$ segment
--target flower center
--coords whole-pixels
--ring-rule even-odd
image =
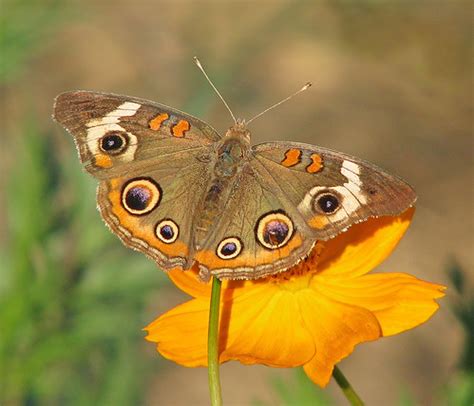
[[[305,259],[286,271],[268,277],[270,282],[277,284],[280,289],[296,292],[308,288],[313,277],[317,272],[317,263],[322,251],[324,247],[323,243],[318,241],[313,248],[309,255]]]

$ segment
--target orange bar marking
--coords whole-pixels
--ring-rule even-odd
[[[296,165],[301,162],[301,159],[302,151],[298,149],[290,149],[285,152],[285,157],[281,162],[282,165],[287,167],[291,167]]]
[[[185,133],[185,132],[189,131],[190,127],[190,125],[188,121],[184,120],[180,120],[175,126],[173,126],[171,131],[172,131],[173,136],[178,137],[184,137]]]
[[[107,155],[103,154],[99,154],[95,156],[95,165],[102,168],[109,168],[113,165],[111,157]]]
[[[166,113],[161,113],[156,116],[156,117],[151,120],[150,119],[149,125],[150,129],[157,131],[161,128],[162,123],[169,118],[169,115]]]
[[[315,173],[321,170],[323,166],[323,164],[321,156],[318,154],[312,154],[311,157],[312,163],[310,164],[306,167],[306,171],[309,173]]]
[[[328,225],[329,221],[327,217],[323,215],[317,215],[310,219],[309,224],[312,228],[321,229],[323,229]]]

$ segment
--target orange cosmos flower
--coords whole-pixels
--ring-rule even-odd
[[[221,363],[230,360],[238,360],[246,365],[258,363],[276,367],[294,367],[303,365],[306,373],[317,384],[324,387],[329,381],[335,364],[351,353],[356,344],[399,333],[415,327],[429,319],[439,307],[434,300],[443,296],[443,286],[423,281],[404,273],[368,273],[382,262],[393,250],[407,229],[415,210],[411,209],[399,216],[373,219],[351,227],[348,231],[325,243],[318,243],[310,256],[292,269],[281,274],[253,281],[223,281],[220,314],[219,359]],[[194,298],[162,315],[145,329],[148,333],[147,340],[157,343],[157,349],[165,357],[187,367],[207,366],[207,338],[211,285],[199,282],[195,271],[174,270],[169,274],[174,284]]]

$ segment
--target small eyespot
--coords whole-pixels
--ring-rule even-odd
[[[141,178],[132,180],[125,184],[122,193],[122,206],[130,213],[136,215],[143,215],[152,211],[159,203],[162,196],[162,192],[160,186],[153,180],[149,178]]]
[[[155,229],[155,233],[158,238],[163,242],[169,244],[173,243],[178,238],[179,232],[179,228],[176,223],[169,219],[165,219],[158,223]]]
[[[260,244],[269,249],[277,249],[287,244],[294,232],[294,227],[290,218],[282,211],[268,212],[258,220],[255,231],[257,240]]]
[[[235,237],[229,237],[221,241],[218,246],[216,252],[217,256],[222,259],[232,259],[238,256],[241,252],[243,248],[243,243],[239,238]]]
[[[331,214],[340,208],[340,200],[337,194],[326,192],[324,192],[316,196],[315,201],[315,209],[326,214]]]
[[[107,154],[114,155],[119,153],[123,151],[127,145],[128,141],[128,137],[123,133],[113,131],[105,134],[99,141],[99,146],[101,151]]]

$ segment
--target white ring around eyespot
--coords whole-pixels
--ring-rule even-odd
[[[178,237],[179,233],[179,228],[176,223],[175,223],[171,220],[164,220],[160,222],[159,222],[155,228],[155,234],[158,239],[163,242],[167,244],[171,244],[171,243],[175,242]],[[170,226],[173,231],[174,235],[169,239],[164,238],[160,233],[160,229],[165,226]]]
[[[290,218],[285,214],[281,212],[271,212],[261,217],[258,221],[256,229],[256,235],[258,242],[264,246],[264,247],[272,250],[277,249],[282,247],[288,243],[292,236],[294,231],[294,227],[292,222]],[[284,240],[277,245],[272,245],[267,243],[264,239],[264,228],[267,223],[274,220],[284,223],[288,226],[288,233]]]
[[[228,237],[230,238],[226,238],[220,242],[217,248],[216,253],[218,257],[225,260],[232,259],[236,257],[241,253],[243,246],[242,242],[238,238],[234,237]],[[233,253],[229,255],[225,255],[221,253],[222,248],[229,243],[234,243],[236,247],[236,251]]]
[[[298,210],[304,215],[311,217],[314,216],[315,209],[314,208],[314,198],[323,192],[327,192],[337,194],[339,197],[339,202],[341,209],[339,209],[330,214],[324,214],[329,218],[332,223],[336,223],[340,221],[346,220],[348,216],[357,211],[366,200],[362,193],[356,195],[345,186],[337,186],[329,187],[315,186],[305,196],[298,206]]]
[[[122,204],[125,210],[132,214],[137,215],[143,215],[148,213],[152,211],[159,203],[161,199],[162,193],[159,185],[155,183],[148,179],[140,178],[128,182],[122,191],[121,198]],[[148,189],[151,194],[151,198],[150,202],[144,210],[138,210],[131,208],[127,205],[126,198],[128,192],[135,187],[143,187]]]
[[[129,138],[127,149],[122,151],[122,153],[117,155],[117,158],[124,162],[129,162],[134,159],[137,146],[137,137],[130,132],[126,132],[125,128],[119,125],[121,118],[134,116],[142,105],[132,102],[125,102],[103,117],[93,119],[86,123],[86,141],[88,152],[93,156],[98,156],[102,153],[97,140],[103,137],[106,133],[114,131],[121,132],[125,132]]]

